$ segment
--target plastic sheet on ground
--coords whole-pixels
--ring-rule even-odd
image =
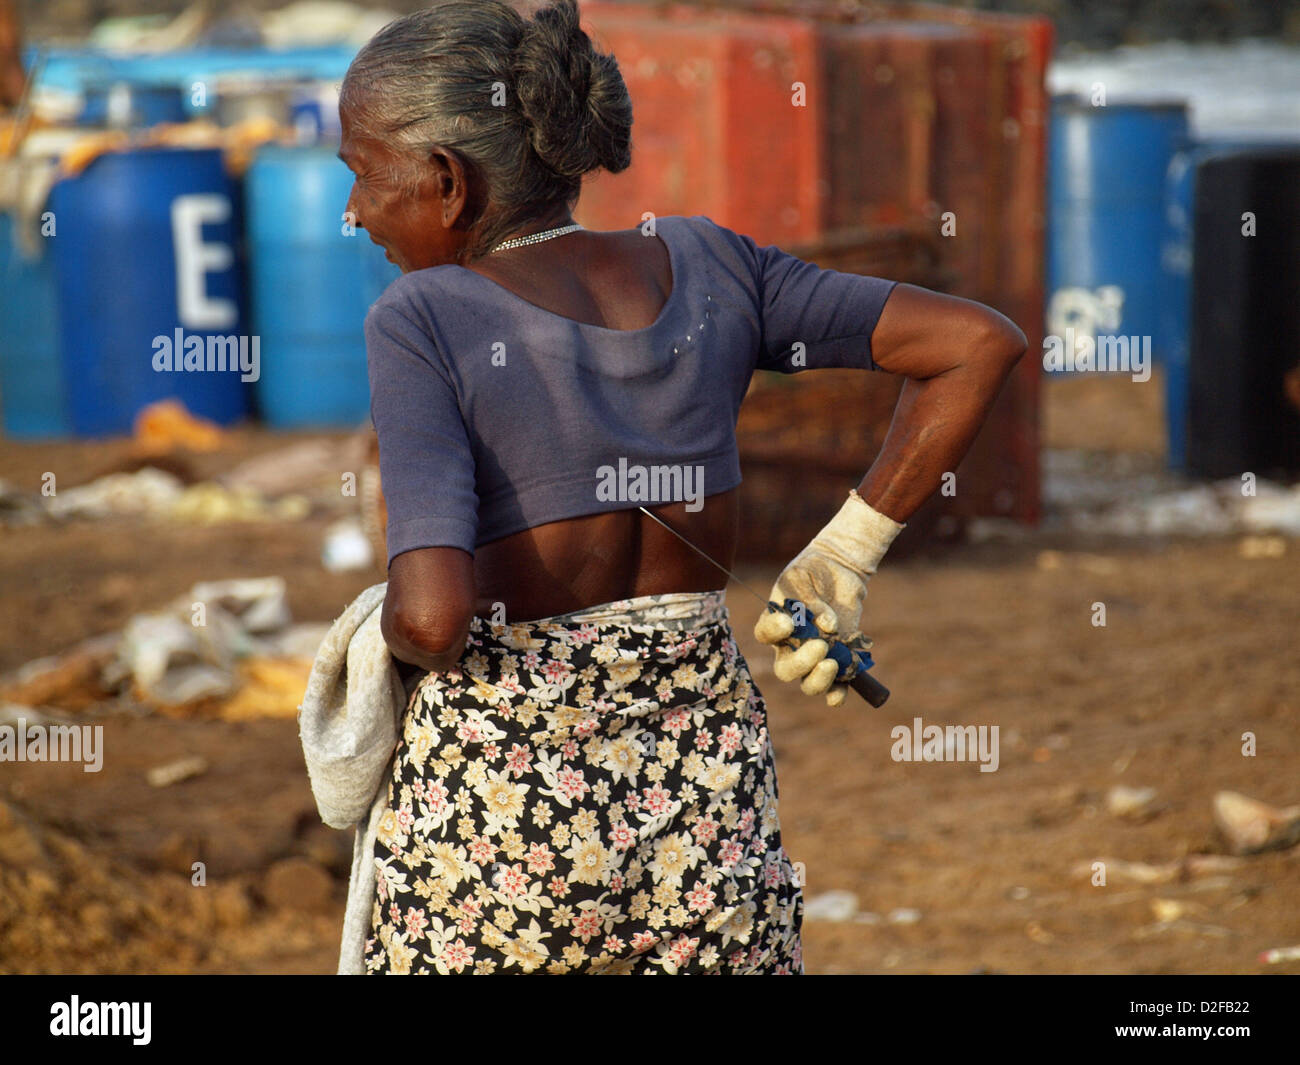
[[[1214,536],[1273,533],[1300,538],[1300,484],[1289,486],[1257,477],[1229,478],[1212,482],[1195,481],[1125,455],[1049,449],[1042,452],[1043,498],[1047,513],[1047,526],[1063,527],[1071,531],[1130,537],[1171,535]],[[976,537],[992,538],[998,529],[977,524],[973,531]]]
[[[143,516],[157,519],[206,523],[248,520],[300,520],[310,514],[311,504],[304,496],[290,495],[271,501],[249,488],[228,488],[212,480],[188,486],[173,474],[149,465],[130,473],[120,472],[106,475],[87,484],[60,490],[48,497],[22,493],[6,485],[0,485],[0,523],[12,516],[16,524],[31,524],[38,510],[56,520],[99,519],[115,516]]]
[[[0,685],[0,701],[10,708],[86,710],[102,702],[128,700],[139,707],[176,716],[213,716],[229,720],[296,715],[316,651],[328,628],[328,623],[291,623],[283,577],[264,577],[199,583],[159,611],[134,615],[120,634],[97,637],[59,655],[29,663]]]

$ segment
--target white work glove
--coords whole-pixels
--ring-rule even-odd
[[[872,642],[861,634],[860,623],[867,582],[895,537],[905,526],[870,507],[854,490],[835,516],[781,573],[770,591],[769,600],[782,605],[787,598],[803,602],[819,631],[859,651],[869,650]],[[778,679],[786,682],[801,679],[801,690],[808,695],[826,694],[828,705],[839,706],[847,695],[848,683],[835,683],[839,665],[828,656],[830,641],[819,639],[806,641],[796,650],[783,643],[796,628],[794,619],[783,611],[764,611],[753,630],[758,641],[775,646],[774,671]]]

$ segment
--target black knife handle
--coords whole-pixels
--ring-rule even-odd
[[[865,671],[860,671],[850,683],[850,687],[872,706],[879,709],[886,702],[890,695],[890,691],[874,677]]]

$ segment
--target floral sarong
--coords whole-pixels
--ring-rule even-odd
[[[780,839],[777,780],[763,700],[737,647],[721,591],[639,597],[556,617],[507,626],[475,616],[458,669],[425,675],[411,697],[376,844],[377,893],[365,955],[367,973],[801,974],[802,887]]]

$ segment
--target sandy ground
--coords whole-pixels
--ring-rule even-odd
[[[1236,973],[1300,971],[1300,963],[1261,966],[1260,950],[1300,943],[1300,848],[1248,857],[1236,865],[1157,883],[1133,882],[1122,864],[1224,853],[1211,818],[1211,797],[1223,788],[1281,805],[1298,802],[1300,543],[1289,541],[1283,558],[1245,559],[1232,539],[1106,540],[1039,531],[1013,541],[936,547],[886,562],[871,587],[866,624],[891,701],[878,711],[855,699],[837,710],[777,682],[750,631],[758,606],[735,585],[729,591],[734,628],[767,701],[777,754],[785,848],[806,867],[807,899],[851,891],[858,916],[804,924],[808,973]],[[319,824],[292,718],[226,723],[127,711],[105,716],[105,768],[90,775],[74,764],[5,764],[0,772],[0,972],[331,972],[335,965],[351,838]],[[156,608],[198,580],[279,574],[288,579],[294,620],[330,620],[379,573],[327,574],[318,563],[325,517],[295,523],[177,526],[122,520],[0,531],[0,672],[122,626],[133,613]],[[1159,463],[1161,441],[1159,388],[1100,380],[1048,382],[1044,425],[1049,446],[1123,452]],[[900,762],[891,758],[891,728],[925,724],[998,727],[999,768],[982,773],[977,762]],[[85,481],[125,452],[125,441],[32,446],[0,441],[2,476],[29,489],[51,468]],[[208,758],[208,772],[160,791],[144,781],[146,769],[197,752]],[[1157,789],[1151,816],[1134,822],[1108,813],[1106,795],[1116,785]],[[281,445],[285,437],[246,431],[227,452],[197,461],[202,473]],[[739,576],[764,592],[776,571],[749,566]],[[1090,862],[1108,860],[1106,886],[1093,884]],[[207,886],[190,886],[193,861],[205,862]],[[1257,754],[1242,755],[1243,732],[1256,736]],[[1093,625],[1094,603],[1106,604],[1106,626]]]

